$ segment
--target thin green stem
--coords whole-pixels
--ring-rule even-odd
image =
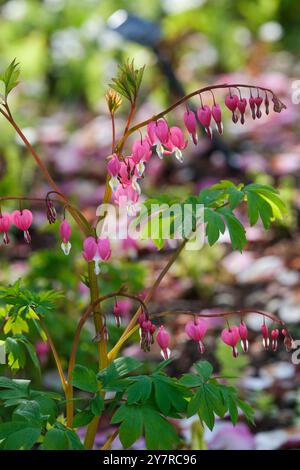
[[[40,323],[45,334],[52,353],[55,361],[56,365],[60,378],[63,389],[65,393],[66,394],[67,386],[67,384],[59,356],[56,349],[51,337],[50,333],[44,321],[40,318]],[[66,400],[67,398],[67,394],[66,396]]]

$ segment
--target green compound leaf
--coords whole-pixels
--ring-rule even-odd
[[[171,450],[179,440],[175,428],[154,408],[148,405],[130,405],[124,404],[116,412],[112,419],[112,424],[122,423],[119,429],[120,440],[125,449],[132,446],[144,433],[146,442],[147,449],[151,450],[155,449],[162,450]]]

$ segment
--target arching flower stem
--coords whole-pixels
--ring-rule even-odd
[[[275,101],[279,103],[285,108],[286,106],[282,103],[280,101],[272,90],[265,87],[257,86],[253,87],[253,85],[243,84],[219,84],[205,87],[196,90],[188,94],[161,112],[144,121],[143,121],[132,127],[125,130],[124,134],[118,143],[116,148],[119,156],[122,152],[122,150],[127,139],[132,133],[138,130],[143,127],[147,126],[151,121],[156,121],[175,109],[179,106],[183,104],[188,100],[195,96],[205,92],[210,92],[215,89],[221,89],[240,88],[248,88],[251,92],[251,88],[255,88],[267,92],[271,94]]]

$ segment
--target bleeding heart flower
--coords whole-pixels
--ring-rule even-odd
[[[212,115],[214,120],[216,124],[216,127],[220,135],[223,133],[222,115],[220,106],[218,105],[220,104],[214,104],[212,108]]]
[[[108,238],[101,237],[99,238],[98,239],[98,250],[101,260],[106,261],[110,258],[111,254],[110,242]]]
[[[28,230],[30,227],[32,223],[33,216],[31,211],[27,209],[23,209],[25,210],[15,210],[12,214],[11,218],[14,225],[24,232],[24,238],[27,244],[31,242],[31,238]]]
[[[233,357],[238,357],[238,352],[236,346],[238,342],[240,337],[239,334],[239,328],[236,326],[231,326],[230,328],[226,329],[224,329],[221,333],[221,338],[224,343],[232,347]]]
[[[269,333],[267,325],[264,323],[261,327],[261,331],[263,338],[263,345],[266,350],[268,349],[270,344]]]
[[[236,94],[232,95],[227,95],[225,98],[225,104],[230,111],[234,112],[236,109],[238,104],[239,98]]]
[[[241,116],[240,119],[241,124],[244,124],[245,120],[244,115],[245,117],[245,112],[247,105],[247,100],[244,98],[240,98],[237,105],[239,111],[240,111]]]
[[[172,153],[174,152],[176,159],[180,161],[181,163],[183,162],[183,158],[181,150],[186,148],[187,144],[187,142],[184,137],[184,135],[182,131],[179,127],[175,126],[174,126],[170,128],[170,137],[168,142],[166,146]]]
[[[278,344],[279,330],[277,329],[273,329],[271,333],[272,343],[271,341],[272,350],[275,351],[277,350]]]
[[[119,185],[118,175],[121,168],[121,163],[117,155],[115,154],[114,154],[107,164],[108,172],[110,178],[109,185],[114,193]]]
[[[97,275],[101,272],[100,265],[100,261],[106,261],[110,258],[111,254],[110,243],[107,238],[100,238],[96,239],[92,236],[88,236],[84,241],[83,246],[83,252],[82,252],[84,259],[88,262],[95,261],[95,274]]]
[[[151,151],[149,143],[147,140],[137,140],[133,142],[132,151],[132,158],[134,162],[137,166],[141,161],[144,162],[149,160],[151,156]]]
[[[255,121],[256,117],[256,105],[255,98],[251,96],[249,99],[249,104],[251,111],[252,117]]]
[[[67,221],[68,220],[64,219],[59,228],[60,234],[62,240],[61,247],[65,255],[69,255],[71,248],[71,244],[69,241],[69,240],[71,236],[71,227]]]
[[[238,105],[239,97],[235,94],[233,95],[229,94],[231,95],[227,95],[225,99],[225,104],[227,107],[232,113],[232,121],[237,124],[238,118],[236,111]]]
[[[184,123],[186,128],[189,133],[194,144],[197,145],[198,141],[197,130],[197,121],[194,112],[187,110],[184,114]]]
[[[197,114],[199,121],[204,127],[206,132],[210,138],[212,138],[212,134],[210,126],[212,113],[210,107],[207,105],[205,105],[197,109]]]
[[[83,252],[82,252],[84,259],[88,262],[89,262],[93,261],[98,249],[98,246],[96,241],[94,237],[92,236],[90,236],[86,238],[83,243]]]
[[[160,326],[156,336],[156,340],[158,344],[161,349],[161,353],[164,359],[167,360],[170,356],[170,350],[168,349],[170,341],[170,337],[169,333],[165,330],[164,326]]]
[[[8,244],[10,240],[9,236],[8,235],[8,231],[10,227],[11,223],[11,215],[7,212],[0,213],[0,233],[3,233],[3,240],[4,244]]]
[[[204,344],[203,344],[202,340],[205,335],[208,328],[207,322],[204,320],[196,317],[194,321],[190,321],[186,324],[185,329],[186,334],[193,340],[197,342],[198,344],[198,349],[201,354],[203,354],[205,350]]]
[[[244,352],[247,352],[249,347],[248,338],[248,330],[246,324],[243,322],[245,321],[241,321],[239,328],[239,333],[241,340],[241,345]]]
[[[256,112],[256,116],[257,118],[261,118],[262,114],[261,109],[260,111],[260,107],[263,101],[263,98],[261,96],[257,96],[255,99],[256,109],[257,107]]]

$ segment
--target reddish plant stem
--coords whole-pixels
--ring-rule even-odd
[[[240,310],[208,314],[205,314],[188,310],[183,310],[165,311],[153,314],[154,317],[162,317],[168,315],[179,315],[183,314],[187,315],[196,316],[202,318],[225,318],[231,316],[237,315],[242,317],[251,314],[257,314],[269,319],[277,323],[286,328],[286,326],[284,322],[274,315],[260,310],[252,309],[238,309]]]
[[[67,205],[68,209],[70,213],[81,229],[85,235],[91,235],[92,229],[89,223],[79,211],[69,204],[68,200],[65,195],[62,194],[55,182],[51,176],[47,168],[35,150],[19,127],[16,123],[11,114],[7,103],[5,106],[7,113],[0,108],[0,113],[5,117],[15,130],[25,145],[32,155],[40,169],[45,178],[48,182],[50,186],[53,190],[58,196],[61,202]]]

